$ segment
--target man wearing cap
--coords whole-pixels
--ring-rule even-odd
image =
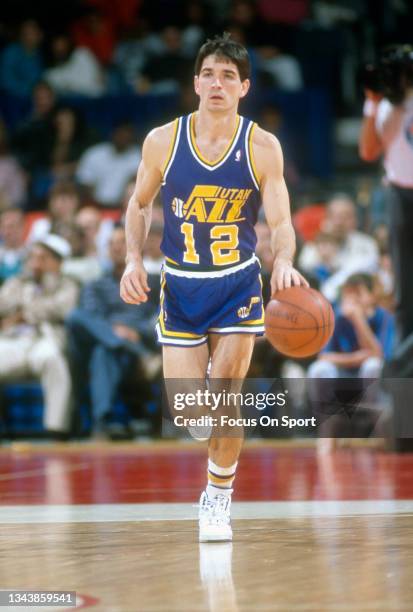
[[[70,255],[70,244],[58,235],[48,234],[31,246],[23,273],[6,281],[0,289],[0,382],[33,376],[41,380],[45,400],[44,419],[44,428],[57,437],[67,432],[69,425],[69,411],[71,392],[71,385],[68,365],[64,355],[65,337],[63,322],[66,315],[77,304],[78,294],[78,286],[73,280],[61,274],[61,265],[63,260]]]

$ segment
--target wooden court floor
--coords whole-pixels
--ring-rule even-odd
[[[331,456],[318,456],[313,446],[250,444],[245,448],[239,466],[233,508],[234,543],[202,544],[197,543],[196,503],[205,478],[205,447],[182,444],[128,445],[11,446],[0,448],[0,589],[76,590],[77,608],[112,612],[204,610],[219,611],[246,611],[263,610],[309,612],[413,610],[413,454],[397,455],[360,447],[342,450]],[[26,610],[67,610],[75,608],[30,608]]]

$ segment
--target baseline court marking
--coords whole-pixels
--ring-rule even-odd
[[[193,520],[197,520],[197,508],[196,504],[180,503],[149,503],[145,504],[114,504],[60,505],[0,506],[0,524],[39,523],[131,522]],[[233,507],[233,519],[276,519],[376,515],[413,514],[413,500],[361,500],[356,501],[324,501],[234,502]]]

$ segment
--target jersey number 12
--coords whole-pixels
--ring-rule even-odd
[[[211,242],[210,248],[213,264],[218,266],[223,265],[233,264],[238,262],[240,258],[240,254],[236,247],[239,245],[238,234],[238,225],[216,225],[211,228],[210,234]],[[199,255],[197,252],[194,237],[194,227],[191,223],[185,222],[181,225],[181,231],[184,235],[185,249],[183,259],[185,263],[199,264]]]

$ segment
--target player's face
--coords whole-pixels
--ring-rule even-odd
[[[247,94],[250,84],[248,79],[241,81],[237,66],[229,60],[227,61],[222,58],[211,55],[204,59],[199,75],[195,76],[195,90],[200,98],[200,105],[210,111],[220,112],[229,110],[237,106],[240,99]]]

